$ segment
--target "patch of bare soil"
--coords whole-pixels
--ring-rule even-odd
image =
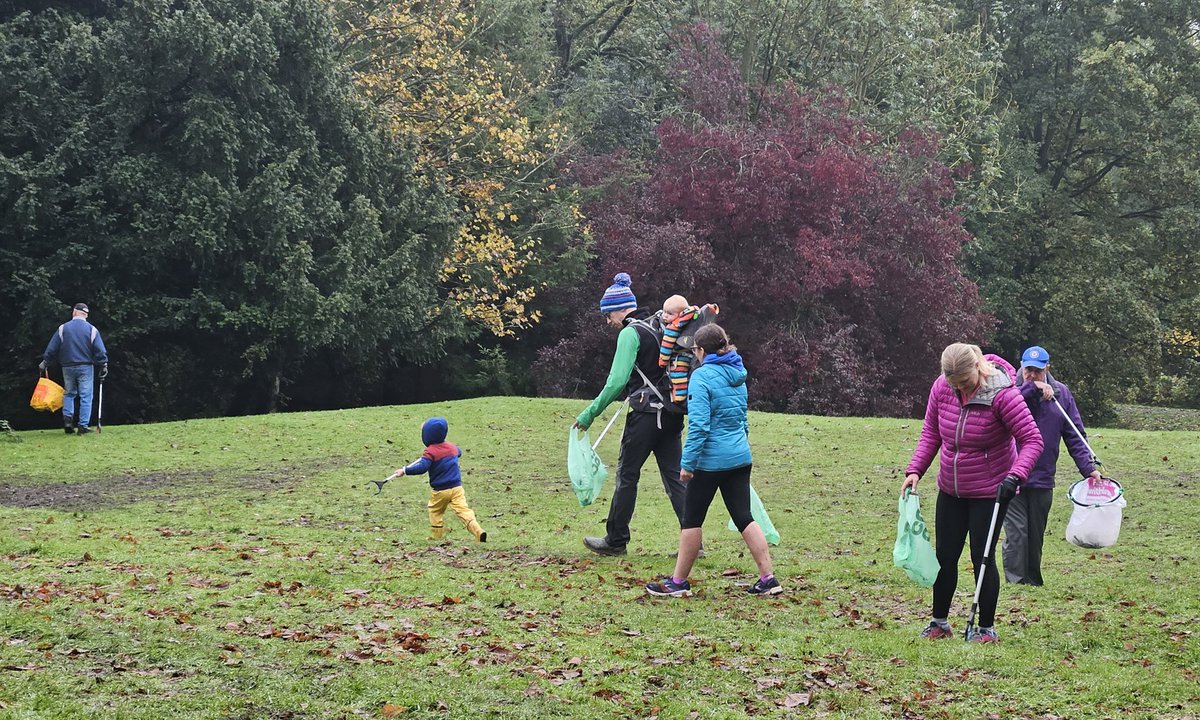
[[[24,484],[6,482],[0,483],[0,505],[23,508],[45,507],[65,511],[90,511],[118,507],[144,501],[188,499],[239,490],[281,490],[294,484],[289,478],[294,476],[291,471],[258,472],[234,477],[218,477],[215,471],[179,471],[175,472],[150,472],[143,474],[124,474],[107,478],[80,482]]]

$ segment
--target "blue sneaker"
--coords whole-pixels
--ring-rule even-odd
[[[655,596],[668,597],[687,597],[693,594],[690,588],[690,583],[685,578],[682,582],[676,583],[670,576],[663,576],[660,580],[647,584],[645,587],[648,593]]]
[[[776,578],[773,576],[764,581],[760,579],[747,589],[748,594],[759,595],[774,595],[782,593],[783,589]]]

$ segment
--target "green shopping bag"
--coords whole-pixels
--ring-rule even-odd
[[[568,473],[575,493],[582,508],[590,505],[599,494],[608,473],[606,466],[592,448],[587,431],[580,431],[573,426],[569,432],[567,459]]]
[[[752,517],[760,526],[768,543],[776,546],[780,544],[780,535],[768,516],[767,512],[758,495],[752,486],[750,488]],[[737,529],[732,519],[727,524],[728,529],[737,533]]]
[[[930,540],[928,530],[920,511],[919,497],[907,487],[898,502],[899,514],[897,525],[897,536],[893,551],[894,565],[903,569],[910,578],[925,587],[932,587],[941,568]]]

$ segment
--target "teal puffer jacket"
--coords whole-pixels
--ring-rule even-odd
[[[693,372],[689,380],[687,437],[681,460],[681,467],[686,470],[720,471],[750,465],[752,460],[748,439],[746,371],[738,354],[735,350],[722,355],[711,354],[706,356],[703,364]]]

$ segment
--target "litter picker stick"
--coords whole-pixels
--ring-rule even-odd
[[[982,561],[978,569],[978,577],[969,619],[964,634],[965,640],[970,640],[970,636],[974,623],[979,603],[979,599],[986,569],[993,536],[1001,503],[998,499],[994,505],[993,511],[986,542]]]
[[[100,381],[98,389],[97,417],[96,430],[98,434],[102,432],[102,421],[101,423],[102,415],[103,391],[104,383]]]
[[[384,485],[389,481],[399,476],[399,472],[396,472],[386,478],[382,480],[374,480],[372,481],[377,487],[377,491],[373,495],[377,495],[381,494]]]
[[[592,446],[593,451],[597,447],[604,436],[609,430],[614,423],[624,407],[628,403],[628,399],[626,399],[614,414],[603,430],[593,443]]]
[[[1095,464],[1104,465],[1098,457],[1087,441],[1085,436],[1073,422],[1069,415],[1065,410],[1056,397],[1054,399],[1055,404],[1058,408],[1067,422],[1086,447],[1092,459]]]

